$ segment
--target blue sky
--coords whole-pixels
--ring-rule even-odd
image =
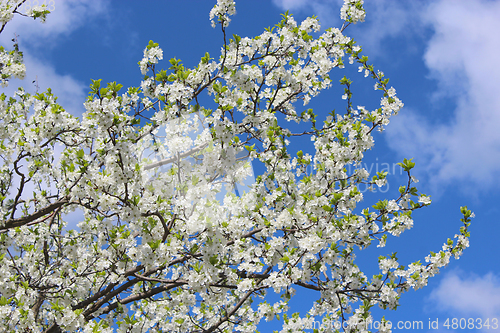
[[[360,267],[369,273],[376,268],[376,257],[396,251],[402,265],[422,259],[431,251],[439,251],[444,241],[457,233],[460,226],[459,206],[466,205],[475,212],[476,218],[472,220],[470,246],[460,260],[452,262],[422,290],[405,294],[397,311],[375,311],[375,317],[383,315],[394,323],[400,320],[421,321],[425,324],[422,331],[451,333],[452,329],[428,330],[428,322],[439,317],[440,324],[448,318],[500,318],[500,249],[497,238],[499,233],[500,141],[500,67],[497,62],[500,51],[500,1],[474,0],[443,0],[399,1],[378,0],[368,1],[366,22],[349,27],[344,33],[355,39],[373,64],[390,78],[405,106],[398,116],[392,119],[385,132],[375,135],[375,148],[367,154],[367,169],[374,171],[390,166],[388,192],[367,194],[362,207],[383,196],[391,198],[405,180],[398,170],[391,167],[404,158],[414,158],[419,190],[433,197],[432,205],[414,214],[415,226],[398,238],[389,238],[385,249],[368,249],[359,255]],[[44,25],[17,16],[0,36],[1,45],[10,46],[15,34],[25,57],[28,77],[23,81],[14,80],[3,91],[11,94],[19,84],[31,92],[35,91],[34,79],[40,90],[51,87],[62,106],[75,115],[81,114],[91,79],[101,79],[105,82],[117,81],[126,87],[139,86],[142,76],[137,64],[149,40],[159,43],[164,53],[163,67],[169,68],[168,59],[175,57],[182,60],[186,67],[194,67],[207,50],[213,56],[219,55],[222,38],[221,29],[212,29],[207,15],[216,1],[206,0],[163,1],[135,1],[55,0],[55,10]],[[339,12],[342,0],[236,0],[237,13],[228,29],[229,34],[252,37],[280,21],[280,13],[289,10],[299,22],[310,15],[318,15],[323,28],[341,25]],[[371,96],[373,81],[364,78],[354,67],[335,72],[332,77],[347,75],[354,81],[354,104],[375,108],[379,98]],[[324,92],[311,104],[318,113],[344,109],[340,87],[334,84],[331,89]],[[300,304],[310,300],[310,295],[301,294],[294,302],[300,309]]]

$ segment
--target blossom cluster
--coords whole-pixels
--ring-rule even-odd
[[[0,86],[4,87],[8,86],[8,80],[11,78],[16,78],[23,79],[25,76],[26,68],[23,62],[22,54],[19,50],[16,43],[14,50],[10,51],[5,50],[3,46],[0,46]]]
[[[363,22],[365,18],[366,14],[364,7],[363,9],[364,0],[344,0],[344,3],[341,9],[341,15],[340,15],[342,19],[352,23]]]
[[[209,14],[210,20],[213,28],[217,23],[213,20],[217,17],[217,21],[224,27],[227,27],[231,20],[229,17],[231,15],[235,15],[236,11],[235,2],[232,0],[217,0],[217,4],[212,8]]]
[[[387,173],[379,172],[371,177],[364,167],[348,173],[350,165],[360,165],[366,151],[374,147],[373,130],[382,130],[403,105],[381,71],[376,71],[343,29],[330,28],[321,33],[317,18],[308,18],[299,24],[290,14],[284,14],[280,23],[253,38],[236,36],[223,44],[218,60],[206,53],[195,68],[186,68],[178,58],[169,59],[169,70],[160,69],[163,53],[159,45],[150,41],[138,66],[144,78],[139,86],[126,89],[115,81],[101,86],[101,80],[92,80],[84,114],[78,120],[59,105],[51,90],[31,96],[20,88],[12,98],[0,94],[0,232],[0,324],[6,331],[157,332],[255,332],[261,320],[283,319],[283,332],[304,330],[316,316],[322,318],[320,330],[327,330],[338,322],[350,326],[371,318],[370,307],[396,308],[404,291],[421,288],[453,257],[458,258],[468,245],[468,227],[473,214],[463,206],[462,226],[455,242],[449,238],[438,253],[431,252],[425,261],[401,265],[395,254],[378,257],[379,273],[370,278],[355,264],[355,250],[385,246],[390,236],[398,236],[413,226],[412,212],[430,204],[430,198],[416,189],[411,159],[399,163],[409,178],[395,198],[381,200],[371,208],[358,209],[363,197],[357,185],[385,186]],[[345,77],[340,80],[347,105],[345,114],[322,115],[306,107],[310,100],[335,82],[329,76],[343,68],[346,57],[374,80],[382,98],[372,108],[353,105],[352,81]],[[317,300],[305,316],[288,314],[289,302],[300,287],[317,294]],[[225,37],[229,16],[235,13],[234,1],[219,0],[209,16],[218,19]],[[237,195],[230,190],[250,174],[250,161],[265,169],[248,190]],[[362,1],[346,1],[344,12],[354,22],[363,18]],[[313,140],[314,148],[306,152],[292,150],[295,137]],[[79,208],[85,215],[76,228],[68,224],[67,215]],[[212,104],[200,105],[198,97],[203,92],[213,97]],[[265,297],[271,291],[281,294],[279,302]],[[291,122],[302,124],[298,126],[285,126]]]

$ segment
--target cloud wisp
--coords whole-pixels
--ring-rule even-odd
[[[9,49],[13,48],[11,39],[16,37],[24,54],[24,59],[26,66],[26,76],[24,80],[12,80],[7,88],[2,90],[7,96],[12,96],[17,87],[22,86],[28,93],[42,92],[50,87],[55,95],[58,96],[58,102],[69,112],[77,116],[84,112],[83,103],[86,95],[87,85],[75,79],[71,76],[57,73],[55,65],[43,61],[43,49],[53,46],[60,42],[62,38],[69,35],[74,31],[98,16],[107,14],[108,1],[75,0],[69,0],[61,2],[57,1],[53,4],[54,10],[48,15],[46,23],[42,23],[17,15],[8,24],[0,36],[0,44]]]
[[[428,300],[439,313],[452,315],[457,318],[480,318],[484,320],[500,317],[500,278],[492,273],[489,273],[483,276],[473,276],[465,278],[461,277],[459,273],[455,271],[445,275],[442,279],[438,287],[432,290]]]
[[[429,115],[424,116],[407,110],[396,119],[396,124],[388,130],[388,141],[391,147],[398,151],[410,151],[422,161],[421,165],[427,169],[431,183],[439,186],[455,181],[463,181],[473,187],[499,185],[493,180],[500,174],[500,133],[497,128],[500,121],[500,95],[497,90],[500,85],[500,68],[494,65],[500,50],[500,39],[496,33],[500,28],[500,2],[494,2],[481,0],[467,1],[450,1],[442,0],[434,2],[422,11],[422,23],[432,27],[434,34],[428,42],[424,56],[425,64],[429,68],[431,78],[438,82],[438,89],[434,94],[433,98],[437,105],[440,99],[447,97],[455,101],[456,105],[451,117],[446,123],[436,124],[428,121]]]
[[[29,44],[30,47],[49,47],[58,42],[60,37],[69,35],[74,31],[87,23],[94,18],[101,15],[106,15],[109,4],[108,0],[101,1],[85,0],[67,0],[63,1],[55,1],[55,3],[48,6],[49,10],[53,8],[52,12],[48,15],[46,23],[41,26],[39,20],[34,20],[16,15],[12,21],[8,23],[0,38],[2,45],[9,44],[5,42],[13,38],[14,33],[22,38],[23,42]]]

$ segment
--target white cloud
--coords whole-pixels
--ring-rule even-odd
[[[62,75],[58,74],[53,66],[45,64],[28,53],[25,57],[25,62],[27,70],[25,81],[30,86],[30,90],[36,89],[32,81],[36,80],[39,87],[39,92],[43,92],[50,87],[52,91],[58,98],[58,103],[70,113],[76,116],[80,115],[85,111],[83,106],[88,88],[88,85],[85,84],[76,80],[69,75]]]
[[[76,116],[80,116],[84,111],[83,102],[85,101],[86,93],[88,89],[88,85],[78,81],[68,75],[62,75],[57,73],[55,67],[50,64],[44,63],[35,57],[31,52],[27,52],[22,50],[24,54],[24,62],[26,66],[26,76],[23,80],[15,79],[9,81],[9,86],[0,91],[8,96],[13,96],[18,87],[22,87],[30,94],[45,92],[47,88],[51,88],[53,94],[58,97],[57,102],[68,112]]]
[[[8,23],[0,38],[2,45],[9,44],[5,42],[13,38],[14,33],[20,37],[23,43],[29,43],[30,46],[42,47],[46,47],[56,42],[58,38],[64,35],[68,35],[95,17],[106,14],[109,1],[79,0],[67,0],[63,1],[55,1],[54,5],[54,9],[47,17],[46,23],[41,24],[39,20],[34,20],[16,15],[12,21]]]
[[[306,8],[307,8],[308,4],[310,4],[310,1],[304,0],[273,0],[273,3],[280,8],[286,10],[300,10]]]
[[[461,278],[457,272],[451,272],[444,276],[437,288],[431,291],[429,301],[434,304],[435,309],[440,313],[445,313],[457,318],[491,318],[500,318],[500,278],[490,272],[484,276],[474,276],[466,278]]]
[[[500,51],[500,39],[497,33],[500,29],[500,2],[479,0],[455,1],[440,0],[432,3],[421,12],[424,23],[432,27],[434,34],[428,43],[424,59],[433,79],[437,80],[439,89],[433,99],[438,100],[443,97],[452,97],[456,102],[456,108],[447,124],[433,124],[415,113],[407,110],[395,119],[395,124],[387,129],[388,141],[392,148],[402,152],[412,151],[422,167],[426,167],[431,182],[438,187],[449,182],[459,180],[475,186],[479,184],[486,186],[499,185],[493,181],[500,171],[500,132],[497,127],[500,122],[500,95],[497,90],[500,85],[500,67],[495,65]]]
[[[417,24],[417,18],[415,14],[414,6],[416,6],[416,2],[410,2],[386,0],[378,0],[376,1],[366,1],[364,6],[366,10],[366,22],[357,24],[356,29],[355,39],[363,48],[371,58],[382,55],[387,54],[387,52],[394,53],[393,49],[389,50],[381,48],[382,42],[389,38],[404,35],[411,35],[416,31],[415,26]]]
[[[5,29],[0,36],[0,44],[8,49],[12,48],[12,38],[17,36],[21,51],[24,53],[24,58],[27,70],[24,81],[12,80],[7,89],[1,90],[10,97],[19,85],[30,93],[35,93],[38,85],[38,92],[42,92],[50,87],[55,95],[58,96],[58,102],[69,112],[75,115],[79,115],[84,111],[83,106],[88,85],[74,79],[70,76],[57,73],[55,66],[43,60],[43,49],[57,44],[62,38],[100,15],[106,15],[108,1],[75,0],[55,1],[55,10],[48,15],[46,23],[42,24],[38,21],[16,15],[12,21],[7,24]]]

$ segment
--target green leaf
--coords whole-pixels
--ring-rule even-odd
[[[147,44],[147,49],[149,50],[155,47],[157,47],[160,45],[157,43],[155,43],[151,40],[150,39],[148,46]]]
[[[245,149],[250,152],[254,151],[255,144],[251,145],[253,146],[245,145]]]
[[[156,250],[159,246],[161,242],[160,238],[159,240],[153,241],[148,242],[148,244],[151,248],[152,250]]]
[[[77,158],[79,159],[83,159],[83,158],[85,154],[83,150],[84,149],[79,149],[81,150],[77,151]]]
[[[240,43],[241,39],[241,37],[235,34],[233,34],[233,38],[234,38],[236,44],[238,45]]]
[[[414,159],[412,158],[409,160],[408,161],[405,157],[403,163],[398,163],[396,164],[400,166],[405,170],[403,171],[409,172],[415,165],[415,163],[411,161]]]
[[[334,211],[333,210],[333,208],[332,207],[327,205],[324,205],[322,206],[323,210],[324,210],[328,212]]]
[[[169,62],[172,66],[168,69],[175,70],[176,70],[181,66],[181,62],[183,62],[179,59],[176,59],[175,57],[169,60]]]
[[[311,266],[311,269],[314,271],[319,271],[321,267],[321,262],[316,263],[315,265]]]
[[[386,199],[384,200],[380,200],[380,201],[376,203],[378,204],[371,206],[375,209],[380,210],[384,210],[386,208],[388,204],[388,200]]]
[[[459,208],[461,209],[460,210],[462,214],[463,214],[465,218],[467,218],[471,216],[472,216],[472,211],[470,210],[468,210],[467,206],[463,206]]]
[[[99,93],[100,83],[102,79],[95,80],[91,79],[92,83],[91,85],[90,83],[91,93],[96,94],[98,94]]]
[[[116,81],[114,81],[109,83],[108,82],[106,92],[110,91],[115,97],[116,95],[123,86],[122,84],[117,84]]]
[[[100,91],[100,96],[106,96],[108,92],[108,89],[106,88],[101,88]]]
[[[4,306],[8,304],[9,302],[7,298],[3,296],[1,296],[0,299],[0,306]]]
[[[204,57],[201,58],[202,65],[203,64],[207,64],[211,58],[210,57],[209,53],[207,52],[206,52]]]
[[[340,80],[341,85],[348,85],[352,84],[352,81],[345,76]]]
[[[218,259],[217,255],[213,255],[214,256],[210,257],[209,261],[211,265],[212,264],[214,266],[218,263]]]

